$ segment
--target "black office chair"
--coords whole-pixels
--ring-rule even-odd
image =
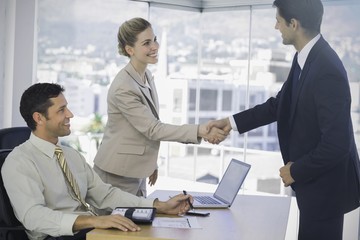
[[[0,149],[12,149],[29,139],[31,131],[31,129],[27,127],[10,127],[12,128],[8,128],[0,129]]]
[[[4,187],[2,176],[0,178],[0,240],[29,240],[25,232],[25,229],[20,222],[16,219],[6,191]],[[2,167],[5,159],[12,150],[10,149],[0,149],[0,170]]]

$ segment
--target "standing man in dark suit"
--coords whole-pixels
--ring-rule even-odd
[[[264,103],[225,119],[214,121],[209,124],[209,128],[216,126],[228,131],[232,129],[242,133],[273,122],[277,121],[279,142],[284,165],[280,170],[280,176],[285,186],[291,186],[295,192],[300,213],[300,219],[298,240],[342,240],[344,214],[355,209],[359,206],[359,159],[353,133],[351,118],[351,98],[347,74],[339,57],[324,39],[320,33],[323,10],[322,0],[275,0],[273,4],[277,11],[275,28],[280,31],[284,45],[293,45],[297,51],[287,80],[283,85],[276,97],[271,97]]]

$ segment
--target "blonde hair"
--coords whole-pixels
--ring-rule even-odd
[[[152,25],[146,20],[142,18],[133,18],[129,20],[124,22],[119,28],[118,35],[117,34],[118,40],[118,51],[120,55],[123,55],[129,57],[131,56],[126,52],[125,46],[126,48],[126,45],[133,47],[134,46],[137,39],[138,34],[139,34],[148,28]]]

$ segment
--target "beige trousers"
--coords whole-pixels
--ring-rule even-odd
[[[137,196],[146,197],[147,192],[146,191],[146,178],[140,179],[142,178],[134,178],[121,176],[117,175],[104,171],[95,165],[94,165],[93,169],[105,183],[108,183],[115,187],[117,187],[124,191],[128,192]]]

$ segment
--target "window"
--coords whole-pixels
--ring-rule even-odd
[[[233,94],[231,90],[223,90],[222,93],[222,111],[232,111],[232,96]]]
[[[201,89],[200,92],[200,111],[216,111],[217,109],[217,97],[218,93],[217,90],[203,89]]]
[[[86,134],[92,131],[92,122],[102,119],[103,125],[106,121],[107,107],[107,87],[121,68],[128,62],[127,58],[118,54],[117,45],[117,31],[121,23],[130,18],[137,16],[146,18],[148,14],[148,4],[122,0],[91,1],[51,0],[38,0],[38,47],[37,82],[57,82],[65,87],[65,94],[68,101],[69,107],[75,116],[72,120],[72,133],[80,136],[80,144],[76,143],[78,150],[84,150],[85,156],[91,165],[95,154],[90,148],[97,148],[92,145],[92,136]]]
[[[174,89],[173,106],[173,111],[176,112],[181,112],[182,108],[182,101],[183,97],[182,92],[184,92],[180,89]]]
[[[117,52],[116,35],[120,24],[127,19],[137,16],[149,18],[160,43],[159,61],[157,65],[148,65],[155,77],[160,103],[160,117],[163,122],[176,124],[203,123],[212,119],[220,119],[262,103],[272,96],[276,95],[288,75],[295,49],[291,46],[283,46],[280,32],[274,29],[275,21],[275,9],[270,5],[238,8],[230,11],[198,12],[152,7],[145,3],[122,0],[78,1],[38,0],[38,58],[37,81],[58,82],[64,85],[70,108],[76,116],[72,125],[81,129],[95,118],[106,122],[107,106],[106,99],[108,86],[118,72],[128,61],[127,57],[120,56]],[[159,156],[160,162],[165,159],[169,160],[168,174],[173,177],[183,177],[189,179],[196,179],[207,173],[219,179],[223,165],[233,157],[250,162],[257,171],[250,172],[246,185],[253,190],[257,188],[257,179],[272,178],[282,164],[282,159],[279,153],[276,122],[251,131],[245,134],[232,133],[219,147],[202,143],[199,147],[175,143],[163,143]],[[352,116],[356,138],[360,140],[360,38],[354,29],[360,29],[360,4],[355,2],[344,4],[324,2],[325,12],[322,28],[323,36],[337,52],[346,67],[351,86],[352,96]],[[206,162],[214,163],[206,165],[206,173],[193,169],[195,158],[199,167]],[[88,149],[91,142],[82,140],[83,149]],[[84,151],[91,162],[95,153]],[[267,191],[262,186],[261,191]]]
[[[195,111],[196,107],[196,89],[190,89],[189,92],[189,106],[188,110],[191,111]]]
[[[74,1],[38,0],[38,57],[37,80],[41,82],[56,82],[62,84],[66,89],[65,94],[69,103],[69,107],[77,117],[82,118],[84,122],[95,113],[106,115],[106,105],[107,87],[121,68],[128,62],[127,58],[119,55],[117,49],[117,33],[119,25],[127,19],[137,16],[147,17],[147,4],[122,0],[116,1],[112,0],[102,1]],[[80,102],[80,95],[83,99]]]

